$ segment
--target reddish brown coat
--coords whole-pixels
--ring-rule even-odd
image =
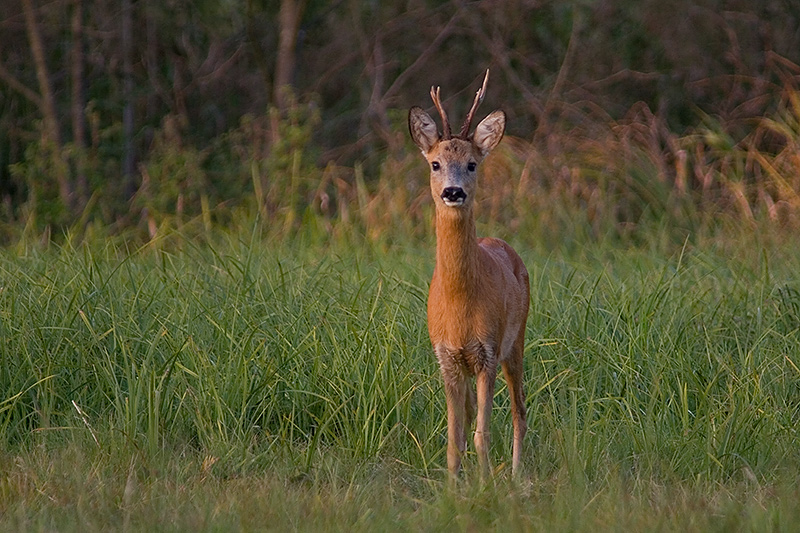
[[[428,303],[428,330],[444,381],[448,414],[448,468],[453,479],[458,472],[472,418],[478,414],[474,439],[482,476],[488,475],[489,423],[498,364],[503,368],[510,394],[514,432],[512,472],[518,473],[526,427],[525,395],[522,384],[525,328],[529,305],[529,284],[527,271],[519,255],[503,240],[492,238],[477,239],[474,216],[474,201],[477,184],[477,166],[501,140],[505,127],[505,114],[501,111],[494,111],[480,123],[473,136],[468,135],[472,116],[483,97],[489,72],[458,137],[451,137],[449,123],[440,101],[438,88],[430,90],[433,100],[442,117],[444,134],[440,134],[432,118],[420,108],[414,106],[409,113],[409,127],[412,138],[422,151],[431,168],[431,190],[436,209],[436,265],[430,287]],[[473,375],[477,382],[477,397],[470,384]]]

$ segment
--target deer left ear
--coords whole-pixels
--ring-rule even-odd
[[[475,131],[473,138],[473,143],[479,150],[483,157],[484,157],[499,144],[504,134],[506,123],[506,114],[501,110],[496,110],[490,114],[479,123]]]

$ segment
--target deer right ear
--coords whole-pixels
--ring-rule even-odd
[[[408,121],[410,134],[413,141],[422,151],[425,156],[435,144],[439,142],[440,138],[435,122],[422,108],[415,106],[410,109]]]

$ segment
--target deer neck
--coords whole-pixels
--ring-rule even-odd
[[[442,289],[453,296],[462,295],[469,298],[474,290],[478,276],[477,272],[478,262],[478,248],[474,216],[471,207],[464,209],[436,209],[436,259],[435,276],[438,280]]]

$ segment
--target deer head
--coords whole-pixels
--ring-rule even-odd
[[[506,122],[505,113],[501,110],[493,111],[479,123],[474,133],[470,134],[471,125],[475,112],[484,98],[489,74],[487,69],[482,86],[477,92],[471,108],[457,136],[453,136],[447,116],[441,102],[439,87],[431,87],[431,98],[442,120],[443,130],[441,134],[438,130],[435,121],[422,108],[415,106],[409,110],[409,128],[412,139],[421,150],[431,169],[430,185],[433,197],[437,207],[457,208],[470,207],[474,200],[477,178],[477,166],[499,143],[503,136]]]

